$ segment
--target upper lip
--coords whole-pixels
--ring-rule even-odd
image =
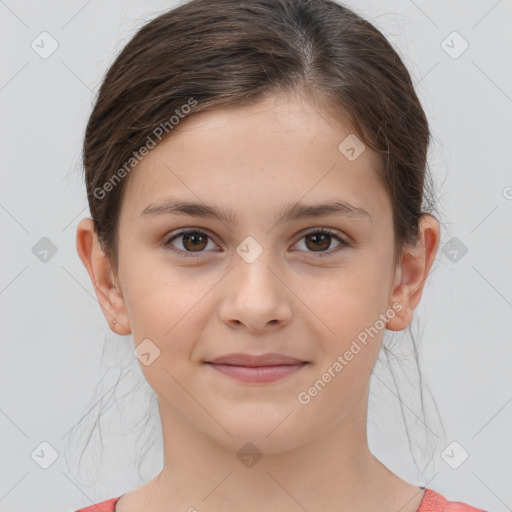
[[[261,366],[288,365],[304,363],[308,361],[305,361],[277,353],[269,353],[261,355],[254,355],[242,353],[230,353],[205,362],[219,364],[227,364],[241,366],[250,366],[252,367]]]

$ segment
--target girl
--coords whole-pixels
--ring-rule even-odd
[[[369,384],[385,330],[400,331],[410,324],[439,246],[440,228],[437,218],[423,209],[429,127],[406,67],[381,33],[372,25],[333,0],[193,0],[162,15],[141,28],[117,58],[104,79],[86,130],[83,155],[91,218],[81,220],[77,232],[77,251],[91,278],[104,315],[114,333],[133,336],[135,354],[143,374],[157,397],[163,437],[163,470],[140,488],[80,511],[153,512],[182,511],[312,512],[349,511],[478,511],[467,504],[451,502],[433,489],[412,485],[391,472],[369,450],[366,433]]]

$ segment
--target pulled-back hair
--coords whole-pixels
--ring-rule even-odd
[[[414,89],[410,75],[399,56],[379,30],[347,8],[330,0],[192,0],[156,18],[141,28],[123,49],[106,74],[87,126],[83,149],[83,160],[89,205],[96,232],[115,271],[118,264],[118,225],[121,202],[131,168],[137,163],[140,151],[150,140],[157,142],[172,134],[171,119],[226,107],[251,104],[270,94],[283,91],[303,94],[315,104],[327,107],[332,117],[340,116],[363,142],[380,155],[379,175],[392,202],[396,262],[403,245],[416,242],[424,197],[427,151],[430,133],[426,117]]]

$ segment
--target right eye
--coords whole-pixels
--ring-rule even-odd
[[[166,248],[172,252],[185,257],[198,257],[208,245],[209,236],[205,233],[196,229],[189,229],[187,230],[183,230],[175,234],[168,240],[164,244]],[[171,243],[180,238],[183,240],[180,243],[184,249],[178,249]]]

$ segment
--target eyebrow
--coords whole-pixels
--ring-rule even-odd
[[[203,203],[170,198],[158,204],[150,205],[145,208],[141,213],[141,217],[155,217],[161,215],[187,215],[192,217],[205,218],[214,218],[223,221],[224,223],[236,225],[237,221],[237,216],[235,212],[217,208]],[[283,209],[278,213],[275,219],[276,224],[286,221],[296,220],[304,218],[312,218],[330,215],[346,216],[351,218],[372,221],[370,214],[364,209],[351,204],[342,200],[334,200],[336,201],[312,205],[306,205],[298,203]]]

